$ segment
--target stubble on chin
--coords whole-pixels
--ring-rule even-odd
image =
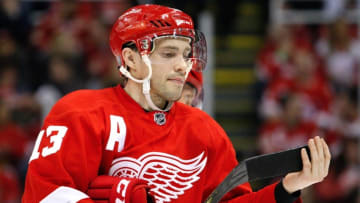
[[[169,101],[176,101],[180,99],[181,98],[181,94],[182,92],[183,86],[179,87],[172,87],[172,88],[167,90],[164,96],[165,96],[165,99]]]

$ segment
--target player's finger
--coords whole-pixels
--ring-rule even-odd
[[[324,150],[325,158],[324,171],[326,171],[325,177],[326,176],[327,176],[331,160],[331,154],[329,148],[324,139],[322,139],[322,142]]]
[[[303,166],[303,171],[305,174],[309,174],[311,173],[311,169],[312,165],[309,159],[307,152],[305,148],[302,148],[301,150],[301,154]]]
[[[324,173],[323,168],[324,170],[325,157],[324,153],[323,144],[320,137],[318,136],[317,135],[314,139],[316,148],[318,153],[318,163],[317,163],[319,167],[318,168],[318,176],[319,174],[322,178]]]
[[[317,176],[319,171],[318,158],[318,153],[316,148],[314,139],[310,139],[308,143],[309,149],[310,147],[311,164],[311,171],[313,176]]]
[[[318,136],[317,135],[314,139],[316,148],[317,150],[319,155],[320,155],[324,153],[323,145],[321,139],[323,139]]]

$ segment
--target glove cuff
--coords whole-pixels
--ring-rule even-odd
[[[143,180],[131,178],[121,178],[121,179],[118,183],[113,185],[109,200],[110,203],[115,203],[120,202],[129,203],[133,202],[146,203],[147,201],[147,193],[150,189],[148,185],[147,187],[147,182]]]

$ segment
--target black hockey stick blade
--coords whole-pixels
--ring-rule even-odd
[[[252,157],[245,160],[236,166],[228,175],[217,187],[210,195],[204,203],[215,203],[219,202],[224,195],[231,190],[237,186],[244,183],[268,178],[275,177],[283,176],[291,172],[301,171],[302,169],[301,149],[304,148],[307,150],[308,154],[310,154],[308,146],[304,146],[284,151],[276,153],[268,154],[257,156]]]
[[[262,155],[249,158],[245,160],[249,181],[255,181],[268,178],[275,177],[279,177],[287,174],[292,172],[301,171],[302,169],[301,149],[304,148],[307,150],[308,156],[310,153],[308,146],[303,146],[297,148],[275,153]]]

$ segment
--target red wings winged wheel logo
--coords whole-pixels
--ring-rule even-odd
[[[203,170],[206,164],[207,157],[204,157],[204,152],[192,159],[186,160],[180,158],[169,154],[158,152],[149,152],[136,159],[129,157],[123,157],[115,159],[112,163],[112,165],[109,171],[109,175],[113,176],[128,177],[135,177],[146,180],[151,188],[150,192],[154,195],[157,203],[168,202],[172,199],[176,199],[186,191],[192,187],[194,182],[200,179],[199,175]]]

